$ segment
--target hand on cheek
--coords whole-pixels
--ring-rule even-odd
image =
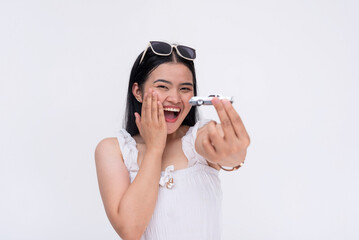
[[[164,117],[162,104],[158,100],[157,94],[150,89],[144,94],[144,95],[141,113],[141,117],[138,113],[135,113],[136,120],[136,124],[139,130],[141,136],[145,142],[146,146],[150,149],[156,149],[163,150],[165,146],[167,134],[167,129]]]

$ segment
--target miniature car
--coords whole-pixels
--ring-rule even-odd
[[[225,99],[226,99],[232,103],[233,103],[233,97],[226,97],[219,94],[214,94],[212,95],[207,96],[209,97],[205,97],[195,96],[190,99],[189,102],[192,106],[210,105],[212,105],[212,99],[215,97],[219,98],[220,100]]]

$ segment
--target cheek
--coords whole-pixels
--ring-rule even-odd
[[[190,99],[194,96],[193,92],[189,94],[186,94],[183,99],[185,104],[188,105],[190,105],[189,102]]]
[[[185,110],[187,113],[191,110],[192,106],[189,102],[189,101],[191,97],[192,96],[188,97],[185,97],[187,98],[183,99]]]
[[[162,103],[163,103],[166,97],[164,94],[159,91],[154,90],[154,92],[158,93],[157,94],[158,100]]]

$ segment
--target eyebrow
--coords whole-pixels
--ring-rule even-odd
[[[173,85],[173,83],[169,81],[161,79],[159,79],[155,81],[152,83],[162,82],[166,83],[170,85]],[[180,85],[186,85],[193,86],[193,84],[188,82],[184,82],[186,83],[180,83]]]

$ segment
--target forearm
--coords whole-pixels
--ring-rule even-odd
[[[138,236],[142,235],[152,216],[156,203],[158,194],[161,169],[162,151],[150,150],[146,152],[142,161],[141,166],[133,183],[131,184],[122,198],[119,204],[117,219],[119,232],[126,236],[130,235]]]

